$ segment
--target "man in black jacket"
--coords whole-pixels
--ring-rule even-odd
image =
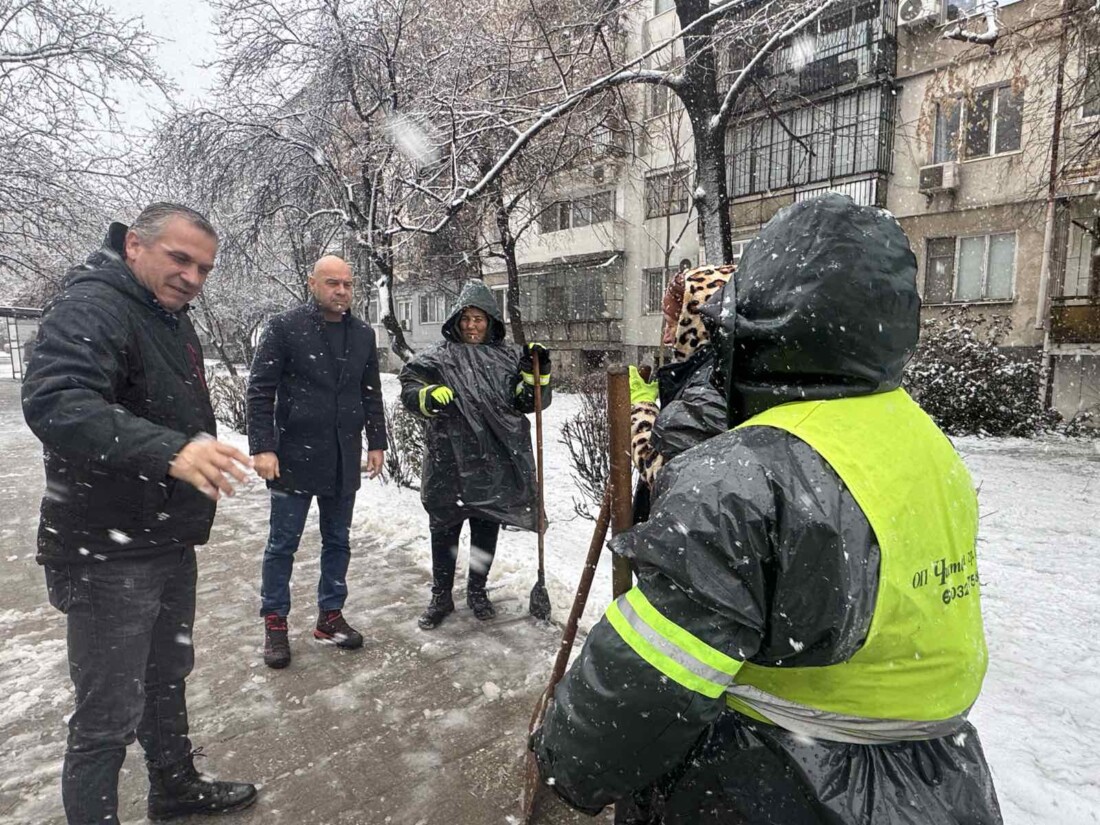
[[[356,491],[360,488],[362,437],[364,432],[369,446],[366,471],[370,479],[380,474],[387,444],[375,335],[370,326],[350,314],[353,280],[349,265],[336,256],[320,258],[309,278],[310,302],[276,316],[268,323],[254,357],[248,392],[249,441],[257,472],[271,487],[270,533],[263,557],[261,611],[265,624],[264,662],[272,668],[286,668],[291,658],[287,627],[292,566],[313,496],[318,498],[322,543],[315,638],[350,650],[362,646],[362,635],[347,624],[341,612],[347,596],[346,576],[350,559],[349,533]]]
[[[37,560],[44,565],[50,602],[67,616],[68,656],[76,695],[62,777],[62,792],[68,823],[117,823],[117,779],[129,743],[137,737],[144,748],[150,777],[148,812],[151,819],[237,810],[254,802],[257,790],[250,784],[212,781],[196,773],[189,736],[184,682],[193,665],[192,633],[196,591],[195,545],[206,543],[219,496],[234,492],[229,477],[242,481],[249,458],[215,438],[216,425],[206,386],[201,347],[187,313],[188,303],[199,295],[217,254],[217,234],[203,216],[183,206],[161,203],[147,207],[131,227],[112,223],[102,248],[68,274],[64,292],[46,310],[21,394],[27,424],[43,443],[47,488],[42,504]]]

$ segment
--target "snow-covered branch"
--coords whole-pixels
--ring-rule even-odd
[[[997,14],[998,0],[988,0],[983,6],[983,16],[985,24],[985,30],[981,32],[972,32],[964,30],[965,24],[972,18],[968,18],[957,21],[950,27],[943,32],[942,38],[991,46],[995,45],[1000,36],[1000,22]]]
[[[729,121],[733,108],[746,81],[758,66],[780,47],[816,20],[839,0],[825,0],[810,13],[798,19],[791,25],[777,32],[765,43],[739,72],[726,92],[721,106],[711,122],[711,130],[718,131]]]

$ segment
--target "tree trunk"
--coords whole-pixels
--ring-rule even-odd
[[[700,246],[705,250],[707,265],[718,265],[732,262],[731,227],[725,173],[725,146],[723,130],[715,128],[714,124],[721,105],[717,85],[717,72],[713,33],[715,23],[712,19],[683,36],[685,59],[682,86],[677,90],[691,124],[695,146],[696,190],[693,194],[700,218]],[[676,7],[682,30],[686,29],[710,11],[710,0],[676,0]],[[701,197],[694,197],[701,190]]]
[[[730,264],[733,256],[729,202],[725,172],[724,137],[715,133],[707,123],[695,131],[697,190],[701,190],[701,198],[693,195],[700,218],[700,244],[705,250],[707,265]]]
[[[518,264],[516,257],[516,240],[511,231],[510,214],[504,203],[502,182],[498,179],[492,186],[493,205],[498,233],[507,272],[507,308],[514,342],[522,346],[527,343],[519,301]]]

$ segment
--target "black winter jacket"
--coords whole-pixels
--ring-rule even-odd
[[[467,284],[442,329],[444,341],[414,358],[401,370],[402,402],[409,411],[421,417],[420,390],[434,384],[448,385],[455,393],[454,401],[437,415],[427,417],[421,493],[422,502],[429,515],[430,529],[442,529],[472,516],[537,531],[537,492],[529,423],[524,413],[534,412],[533,386],[523,381],[520,368],[521,347],[506,343],[504,324],[491,291],[479,280]],[[485,344],[463,344],[456,328],[462,309],[470,305],[484,310],[491,320]],[[553,397],[549,383],[540,391],[543,408],[548,407]],[[544,365],[544,371],[548,379],[551,367]]]
[[[64,292],[47,307],[22,389],[23,409],[28,426],[43,443],[47,490],[42,502],[37,559],[43,563],[81,563],[152,555],[166,548],[206,543],[216,505],[187,483],[167,477],[169,463],[189,439],[201,433],[217,434],[206,384],[201,346],[186,312],[168,313],[135,278],[121,257],[127,226],[113,223],[102,247],[67,275]]]
[[[794,734],[780,726],[758,722],[671,680],[638,655],[605,617],[592,629],[583,650],[555,692],[554,702],[533,742],[542,775],[572,805],[594,813],[609,803],[643,803],[618,821],[692,825],[996,825],[1002,819],[977,732],[965,721],[948,737],[858,745]],[[716,435],[669,462],[658,475],[651,518],[614,539],[612,550],[633,560],[640,590],[656,611],[695,638],[729,657],[765,667],[816,667],[845,662],[861,649],[875,615],[881,549],[867,517],[832,467],[811,446],[782,429],[752,427]],[[764,228],[741,262],[736,283],[706,307],[731,426],[775,405],[796,400],[842,398],[894,390],[917,342],[919,310],[913,253],[893,217],[833,195],[786,208]]]
[[[250,454],[273,452],[278,454],[280,477],[267,483],[272,489],[322,496],[352,493],[361,486],[362,439],[365,434],[370,451],[387,449],[384,411],[374,330],[348,312],[344,315],[346,351],[343,368],[339,370],[325,334],[323,313],[312,300],[272,318],[263,333],[251,367],[248,392],[248,430]]]

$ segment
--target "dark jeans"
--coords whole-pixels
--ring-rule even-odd
[[[273,613],[286,617],[291,608],[290,583],[295,553],[298,549],[313,496],[271,490],[270,532],[262,563],[261,616]],[[320,611],[343,609],[347,594],[346,576],[350,559],[350,527],[355,499],[355,492],[347,495],[330,497],[317,496],[322,543],[317,600]]]
[[[471,538],[470,565],[468,587],[483,588],[495,555],[500,523],[471,517],[469,521]],[[450,591],[453,587],[459,542],[463,521],[445,528],[431,530],[432,563],[433,571],[433,588]]]
[[[69,825],[117,823],[117,780],[129,744],[138,738],[150,767],[167,767],[190,754],[184,680],[193,668],[192,632],[196,594],[196,564],[194,547],[180,547],[143,560],[114,560],[97,564],[45,567],[50,603],[67,616],[68,657],[77,708],[71,717],[62,780],[63,801]]]

